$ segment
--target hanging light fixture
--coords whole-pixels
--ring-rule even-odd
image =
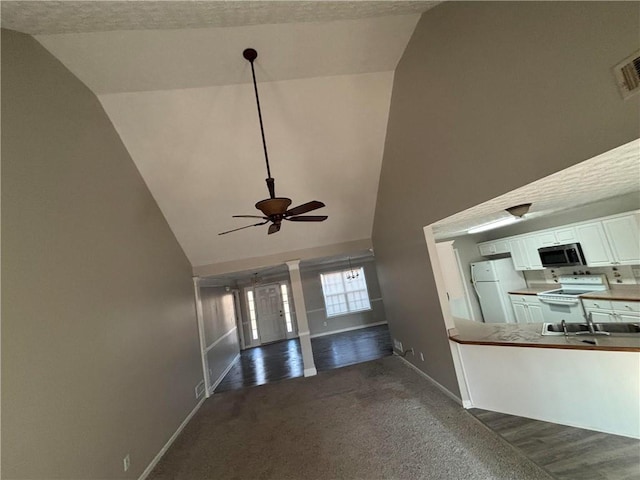
[[[354,270],[351,263],[350,257],[348,257],[349,268],[349,272],[347,273],[346,277],[348,280],[352,280],[357,278],[359,277],[359,273],[358,270]]]

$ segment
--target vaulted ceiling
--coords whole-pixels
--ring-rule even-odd
[[[394,71],[421,14],[440,2],[424,1],[4,1],[0,4],[2,27],[32,34],[97,95],[193,266],[220,265],[224,271],[237,260],[262,257],[370,239],[385,138]],[[638,146],[625,148],[603,156],[575,170],[568,179],[563,172],[439,222],[436,229],[440,238],[464,233],[468,228],[502,216],[504,208],[525,198],[533,203],[532,218],[598,199],[638,189],[637,176],[630,174],[638,165]],[[258,49],[256,68],[272,170],[278,195],[291,197],[294,205],[321,199],[328,206],[314,213],[330,216],[324,223],[287,223],[278,234],[267,236],[265,225],[218,237],[219,232],[252,223],[230,217],[235,214],[258,214],[253,203],[267,197],[266,174],[249,65],[240,55],[247,46]]]
[[[272,2],[268,1],[194,2],[51,2],[2,2],[2,26],[31,34],[83,81],[98,97],[193,266],[201,266],[370,238],[386,131],[394,71],[421,14],[439,2]],[[324,223],[286,223],[278,234],[267,236],[266,225],[219,237],[217,233],[254,222],[230,218],[235,214],[259,214],[253,203],[268,197],[264,158],[249,65],[241,53],[248,46],[257,49],[256,69],[270,161],[278,195],[292,198],[294,205],[317,199],[327,205],[316,213],[330,216]]]

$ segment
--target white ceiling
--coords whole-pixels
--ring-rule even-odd
[[[191,88],[246,83],[252,82],[248,65],[241,54],[246,47],[257,49],[256,75],[259,82],[377,72],[394,71],[419,18],[419,14],[408,15],[328,22],[274,24],[233,27],[168,30],[146,30],[48,35],[36,35],[37,39],[97,94]]]
[[[619,147],[505,194],[444,219],[433,224],[434,235],[436,239],[449,238],[466,234],[468,229],[510,216],[504,209],[513,206],[525,203],[532,203],[529,213],[524,216],[525,221],[606,199],[635,192],[639,192],[638,201],[640,207],[640,140],[635,140]]]
[[[256,201],[269,197],[265,182],[266,171],[252,86],[247,84],[193,89],[102,95],[100,99],[190,261],[196,266],[262,256],[370,238],[389,109],[393,72],[376,73],[273,82],[259,85],[272,175],[276,180],[276,195],[290,197],[296,205],[313,200],[323,201],[327,206],[316,213],[329,215],[328,221],[320,223],[285,223],[279,233],[267,236],[267,226],[257,227],[222,236],[217,233],[259,221],[251,219],[232,219],[231,215],[261,213],[253,207]]]
[[[422,13],[440,2],[227,1],[35,2],[2,2],[2,26],[32,34],[97,95],[193,266],[199,266],[282,253],[370,238],[386,130],[394,71]],[[330,216],[326,223],[286,223],[278,234],[267,236],[266,225],[218,237],[219,232],[255,222],[230,217],[234,214],[257,214],[254,203],[269,196],[264,181],[266,175],[249,65],[241,53],[247,46],[257,49],[259,56],[255,63],[271,164],[277,194],[292,198],[294,205],[317,199],[328,205],[316,213]]]
[[[18,1],[3,0],[2,5],[2,27],[32,34],[78,33],[132,30],[204,28],[209,27],[233,27],[251,25],[315,22],[327,22],[336,20],[359,19],[397,15],[420,14],[436,5],[440,1],[330,1],[326,0],[318,1],[301,0],[293,1],[247,1],[243,0],[229,1],[168,1],[164,0],[106,1],[101,0],[73,1],[34,0]]]

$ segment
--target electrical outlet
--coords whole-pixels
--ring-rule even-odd
[[[424,361],[424,356],[422,352],[420,352],[420,357],[421,361],[425,362]]]
[[[195,389],[195,393],[196,399],[199,399],[204,393],[205,389],[205,385],[204,380],[202,380],[196,385]]]
[[[326,327],[328,324],[326,321],[322,323],[324,324],[323,325]]]
[[[402,342],[396,339],[393,339],[393,345],[395,350],[400,352],[401,354],[403,351],[403,347]]]
[[[124,457],[123,462],[123,468],[125,472],[129,470],[130,466],[130,454],[128,454]]]

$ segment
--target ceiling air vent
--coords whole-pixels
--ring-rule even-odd
[[[614,67],[614,73],[622,95],[625,99],[636,93],[640,92],[640,50],[639,50]]]

